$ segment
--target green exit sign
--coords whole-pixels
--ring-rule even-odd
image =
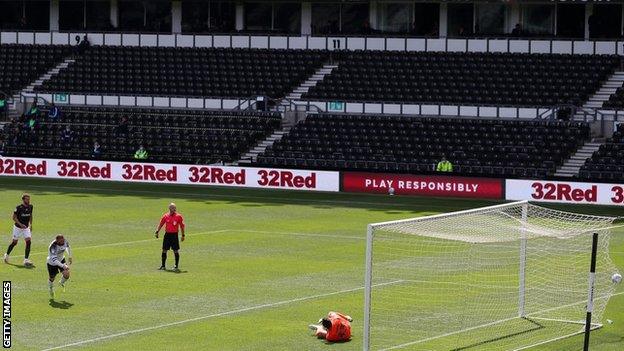
[[[67,103],[68,101],[68,94],[64,93],[61,93],[57,94],[53,94],[53,102],[56,103]]]
[[[329,108],[327,108],[331,111],[343,111],[344,109],[344,103],[342,102],[329,102]]]

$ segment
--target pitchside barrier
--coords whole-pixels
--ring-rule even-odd
[[[624,184],[609,184],[603,183],[505,179],[438,175],[422,175],[282,169],[251,167],[236,167],[213,165],[168,164],[148,163],[28,158],[12,157],[4,158],[0,157],[0,176],[130,182],[216,186],[314,191],[405,195],[484,199],[528,200],[538,202],[571,203],[624,206]]]
[[[249,188],[262,188],[338,192],[340,183],[339,172],[242,167],[232,167],[209,165],[166,164],[121,162],[26,158],[0,158],[0,175],[20,177],[33,177],[59,179],[72,179],[106,181],[134,182],[234,187]]]

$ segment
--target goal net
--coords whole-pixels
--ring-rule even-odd
[[[592,247],[592,233],[599,233],[598,241],[592,328],[599,328],[602,315],[615,287],[610,280],[616,269],[608,254],[610,229],[615,218],[569,213],[537,206],[525,201],[439,215],[369,225],[367,239],[364,350],[520,350],[582,333],[584,328],[589,291],[589,275]]]

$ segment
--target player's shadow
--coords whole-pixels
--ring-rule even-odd
[[[66,301],[55,301],[54,299],[50,299],[49,301],[49,305],[53,308],[63,309],[67,309],[71,308],[74,304]]]
[[[7,263],[10,265],[16,268],[21,269],[33,269],[37,267],[33,264],[29,265],[20,265],[12,263]]]
[[[179,274],[188,273],[188,271],[184,270],[177,270],[167,269],[164,271],[171,273]]]

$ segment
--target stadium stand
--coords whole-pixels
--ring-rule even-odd
[[[612,137],[605,142],[592,156],[586,160],[579,173],[579,178],[586,180],[609,181],[618,181],[620,182],[624,180],[624,124],[620,124]]]
[[[284,96],[321,66],[328,56],[328,52],[308,50],[285,50],[197,48],[129,47],[95,46],[89,49],[74,63],[36,90],[42,92],[57,92],[94,93],[106,95],[144,95],[210,97],[241,97],[264,96],[275,98]]]
[[[546,54],[480,53],[428,52],[382,52],[367,51],[336,53],[333,58],[340,66],[304,95],[303,99],[329,101],[361,101],[453,103],[462,104],[532,106],[552,106],[558,104],[570,104],[581,105],[619,65],[619,57],[610,55],[568,55]]]
[[[9,93],[13,93],[23,88],[41,76],[56,64],[62,61],[63,58],[71,54],[71,49],[69,46],[49,45],[40,45],[2,44],[0,47],[0,90]]]
[[[27,156],[87,159],[91,158],[91,150],[94,142],[98,141],[103,148],[102,159],[119,161],[130,160],[135,151],[142,144],[149,151],[149,162],[200,163],[229,162],[237,159],[241,154],[280,126],[281,119],[278,113],[258,112],[195,110],[177,110],[121,108],[83,107],[69,108],[65,107],[61,118],[57,120],[45,118],[46,110],[37,119],[37,123],[32,130],[26,126],[25,117],[4,128],[4,136],[7,143],[5,156]],[[69,143],[63,142],[62,133],[67,126],[73,131],[73,140]],[[118,127],[123,116],[127,118],[127,133],[120,132]]]
[[[430,173],[442,155],[446,155],[454,165],[454,174],[540,178],[552,176],[559,165],[590,137],[589,125],[581,122],[546,121],[530,120],[505,120],[458,118],[357,115],[344,115],[320,114],[309,116],[305,121],[298,124],[288,134],[257,158],[257,165],[281,167],[386,172],[413,173]]]
[[[611,95],[608,100],[603,103],[603,108],[616,109],[624,109],[624,87],[619,87],[614,94]]]

